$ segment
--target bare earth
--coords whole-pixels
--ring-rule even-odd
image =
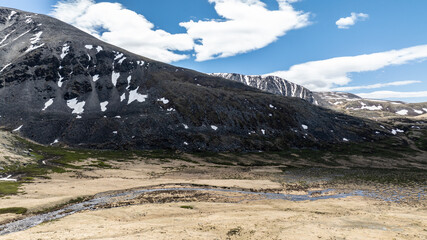
[[[296,202],[280,200],[229,201],[223,198],[211,202],[201,196],[187,199],[183,202],[146,203],[112,208],[106,208],[78,213],[55,221],[44,223],[33,228],[0,237],[0,239],[221,239],[427,239],[427,209],[424,198],[419,202],[404,203],[388,202],[365,197],[354,197]],[[0,198],[0,208],[15,207],[24,207],[33,212],[57,205],[82,196],[90,196],[102,192],[163,184],[178,184],[187,183],[208,185],[218,187],[227,187],[298,194],[307,194],[307,190],[285,189],[283,182],[277,180],[284,173],[273,167],[253,167],[249,168],[217,166],[210,164],[197,164],[180,161],[163,162],[156,160],[143,160],[130,162],[113,162],[114,169],[89,169],[50,175],[51,179],[38,180],[33,183],[25,184],[22,190],[25,194]],[[13,214],[0,215],[0,223],[19,217]],[[89,160],[80,165],[91,164]]]

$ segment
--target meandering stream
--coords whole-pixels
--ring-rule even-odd
[[[279,193],[257,192],[239,190],[202,187],[172,187],[170,188],[162,188],[144,189],[128,190],[124,192],[116,193],[105,193],[96,195],[93,199],[67,206],[59,210],[32,216],[0,226],[0,235],[4,235],[25,230],[41,224],[41,223],[58,219],[86,210],[95,210],[108,204],[123,202],[138,198],[144,198],[144,194],[155,193],[159,193],[171,191],[178,192],[187,192],[191,191],[198,192],[221,193],[231,193],[243,195],[243,200],[262,199],[279,199],[293,201],[313,201],[323,199],[329,199],[344,198],[350,196],[368,196],[364,191],[356,191],[349,193],[334,193],[334,189],[328,189],[320,191],[310,192],[304,195],[284,194]]]

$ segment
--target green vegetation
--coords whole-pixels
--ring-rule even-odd
[[[388,185],[409,186],[414,186],[418,184],[427,182],[427,177],[425,171],[407,171],[388,169],[353,169],[349,170],[344,170],[336,171],[342,174],[339,176],[335,176],[333,180],[334,183],[348,183],[350,182],[356,184],[370,184],[375,183]]]
[[[27,210],[26,208],[18,207],[12,207],[10,208],[0,208],[0,214],[5,214],[9,213],[18,214],[24,214],[28,211]]]
[[[7,195],[10,195],[17,194],[20,186],[20,183],[18,182],[1,182],[0,180],[0,197]]]
[[[194,209],[194,207],[193,206],[185,205],[184,206],[180,206],[180,208],[187,209]]]

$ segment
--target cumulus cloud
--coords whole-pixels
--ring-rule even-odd
[[[304,63],[292,66],[289,70],[276,72],[266,75],[275,75],[304,86],[315,91],[326,91],[339,86],[347,85],[351,80],[349,74],[362,72],[375,71],[388,66],[400,65],[409,63],[415,60],[421,61],[427,59],[427,45],[420,45],[413,47],[397,50],[354,56],[340,57],[323,60]]]
[[[381,83],[369,85],[361,86],[343,87],[335,88],[331,90],[334,91],[349,91],[365,89],[372,89],[385,87],[394,86],[401,86],[408,85],[416,83],[421,83],[421,81],[413,80],[408,80],[406,81],[397,81],[386,83]]]
[[[351,26],[355,25],[357,21],[364,21],[369,18],[369,15],[364,13],[356,13],[352,12],[350,17],[341,18],[337,21],[336,22],[337,27],[340,29],[347,29]]]
[[[363,98],[380,99],[390,99],[409,98],[416,98],[427,97],[427,91],[410,92],[406,92],[386,91],[374,91],[376,92],[366,93],[362,93],[356,94],[359,96]]]
[[[262,48],[270,44],[291,30],[301,28],[309,25],[309,14],[300,11],[296,11],[291,5],[296,0],[277,0],[279,6],[279,10],[268,10],[265,3],[258,0],[209,0],[209,2],[214,4],[216,12],[224,19],[220,20],[215,19],[184,22],[180,23],[180,26],[185,27],[188,33],[196,42],[195,48],[196,56],[196,61],[203,61],[218,58],[228,57]]]
[[[56,18],[75,26],[84,31],[104,41],[118,46],[135,53],[164,62],[170,62],[182,60],[188,58],[188,55],[175,53],[174,51],[186,51],[193,50],[194,43],[192,38],[185,34],[172,34],[160,29],[154,30],[154,25],[143,16],[125,8],[120,3],[115,3],[103,2],[97,3],[93,0],[70,0],[59,2],[55,5],[51,15]]]

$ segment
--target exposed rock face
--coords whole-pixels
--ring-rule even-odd
[[[43,144],[61,143],[76,147],[154,149],[166,149],[224,151],[278,150],[290,147],[316,147],[348,141],[368,141],[390,134],[389,130],[380,128],[374,123],[323,109],[297,98],[288,98],[263,92],[239,83],[154,61],[105,43],[61,21],[46,16],[0,7],[0,126]],[[310,97],[307,92],[300,88],[302,96]]]

